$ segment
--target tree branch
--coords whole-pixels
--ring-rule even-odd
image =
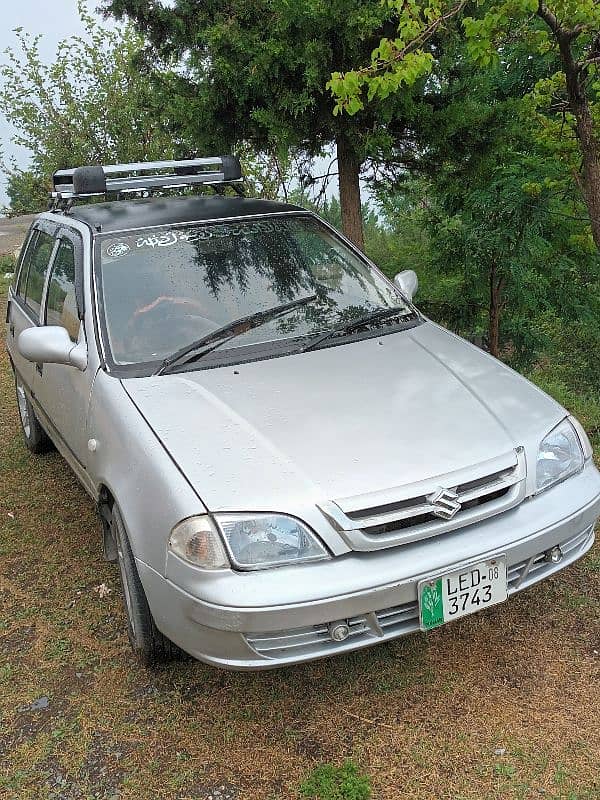
[[[442,24],[460,13],[466,4],[468,0],[462,0],[446,13],[441,15],[437,18],[426,28],[411,42],[401,51],[394,56],[394,60],[400,60],[415,47],[428,41]]]
[[[556,36],[562,35],[564,31],[554,13],[540,0],[539,2],[537,14],[548,26],[555,35]]]
[[[406,45],[403,49],[398,51],[388,60],[381,60],[379,64],[375,67],[371,66],[358,70],[358,74],[366,75],[387,69],[391,63],[395,63],[402,60],[412,51],[416,48],[426,43],[434,34],[440,26],[461,12],[469,0],[460,0],[454,7],[444,14],[442,14],[434,20],[417,36]]]
[[[568,35],[571,40],[575,39],[582,33],[586,31],[588,26],[584,23],[581,23],[574,26],[574,28],[568,31]]]

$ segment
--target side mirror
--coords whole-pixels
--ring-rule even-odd
[[[416,273],[412,270],[406,270],[397,274],[394,278],[394,282],[403,294],[405,296],[410,300],[412,300],[418,289],[418,278]]]
[[[84,341],[77,344],[73,343],[66,329],[59,326],[28,327],[19,335],[17,344],[20,354],[29,361],[36,363],[53,363],[73,366],[82,371],[87,368],[87,348]]]

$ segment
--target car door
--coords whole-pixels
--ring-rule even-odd
[[[56,228],[41,222],[34,224],[24,248],[20,265],[17,271],[16,282],[11,292],[7,314],[7,321],[9,326],[7,343],[17,378],[24,386],[27,393],[31,395],[37,366],[26,360],[18,351],[17,343],[20,333],[25,329],[39,324],[42,301],[48,267],[57,244],[54,235]]]
[[[94,371],[88,367],[83,371],[69,365],[46,363],[35,373],[33,390],[41,415],[40,419],[63,454],[83,480],[87,457],[87,412]],[[57,242],[45,287],[40,324],[60,326],[66,329],[74,345],[86,340],[83,312],[82,243],[80,233],[63,226],[57,233]]]

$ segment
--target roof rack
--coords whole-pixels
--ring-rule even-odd
[[[231,185],[240,193],[240,185],[243,181],[240,160],[232,155],[173,161],[142,162],[103,166],[88,166],[59,170],[54,173],[51,209],[62,207],[67,211],[76,199],[106,195],[110,193],[133,193],[168,188],[181,188],[198,184],[206,184],[216,188],[225,185]]]

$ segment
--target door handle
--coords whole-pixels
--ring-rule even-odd
[[[35,369],[36,367],[36,371],[39,373],[40,377],[43,373],[43,364],[39,363],[37,363]]]

